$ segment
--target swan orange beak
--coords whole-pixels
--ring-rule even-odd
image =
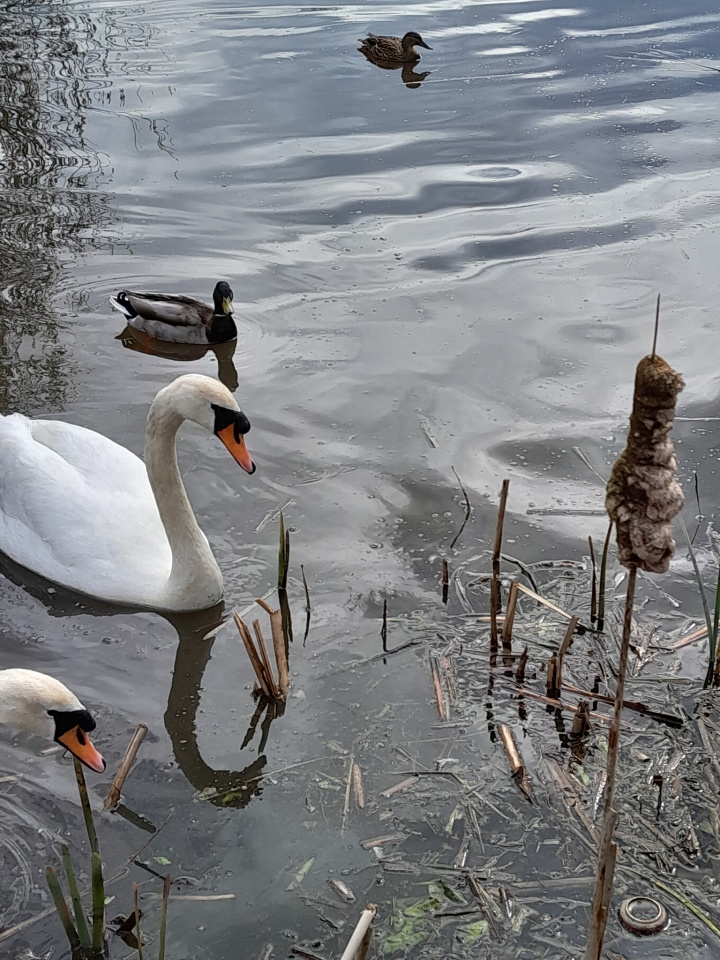
[[[106,766],[105,760],[92,744],[87,734],[78,725],[58,737],[57,741],[88,767],[97,773],[104,773]]]
[[[246,447],[244,439],[242,435],[236,432],[235,425],[232,423],[217,432],[218,437],[231,454],[236,461],[249,475],[255,473],[256,466]]]

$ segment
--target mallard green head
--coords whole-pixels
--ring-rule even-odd
[[[220,281],[216,285],[213,292],[213,296],[215,315],[222,315],[227,316],[232,315],[234,309],[233,304],[233,292],[228,283],[224,281]]]
[[[402,39],[402,45],[405,50],[411,49],[415,46],[420,46],[429,50],[433,50],[422,38],[416,31],[411,31],[406,33]]]

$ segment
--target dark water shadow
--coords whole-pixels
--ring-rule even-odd
[[[373,57],[364,51],[359,50],[367,61],[381,69],[390,70],[401,70],[401,81],[410,89],[415,89],[419,88],[424,80],[430,75],[431,71],[415,72],[414,68],[417,66],[417,61],[412,63],[392,61]]]
[[[244,808],[261,790],[262,774],[268,758],[263,754],[272,722],[281,713],[271,704],[259,700],[239,749],[243,750],[254,740],[259,728],[260,734],[256,758],[244,768],[233,770],[216,770],[205,761],[200,751],[196,719],[200,703],[203,677],[210,659],[217,630],[229,618],[222,601],[214,607],[193,613],[174,614],[158,612],[178,633],[178,644],[164,719],[176,762],[184,775],[196,790],[204,794],[204,799],[223,807]],[[0,574],[25,591],[44,606],[50,616],[65,617],[82,615],[106,618],[141,611],[147,608],[113,605],[76,593],[41,577],[0,554]]]
[[[191,362],[202,358],[209,352],[215,353],[218,364],[218,379],[233,393],[238,387],[238,374],[233,360],[233,356],[237,345],[237,340],[219,344],[187,344],[158,340],[128,325],[115,339],[119,340],[125,348],[149,355],[182,362]]]

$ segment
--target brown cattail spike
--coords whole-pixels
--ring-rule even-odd
[[[661,573],[667,571],[675,546],[672,534],[671,520],[682,510],[684,496],[675,478],[677,462],[669,435],[672,428],[677,397],[684,386],[683,378],[658,355],[644,357],[637,366],[631,419],[626,448],[615,463],[607,486],[606,505],[610,517],[616,524],[619,559],[622,564],[650,572]]]

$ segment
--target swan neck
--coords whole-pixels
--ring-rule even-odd
[[[206,592],[210,584],[213,591],[222,590],[220,573],[207,541],[197,522],[181,477],[177,460],[176,439],[183,417],[166,403],[157,403],[157,397],[149,412],[145,445],[145,460],[149,481],[155,497],[160,517],[166,532],[172,555],[172,567],[167,589],[169,595],[177,594],[187,600],[189,593]]]

